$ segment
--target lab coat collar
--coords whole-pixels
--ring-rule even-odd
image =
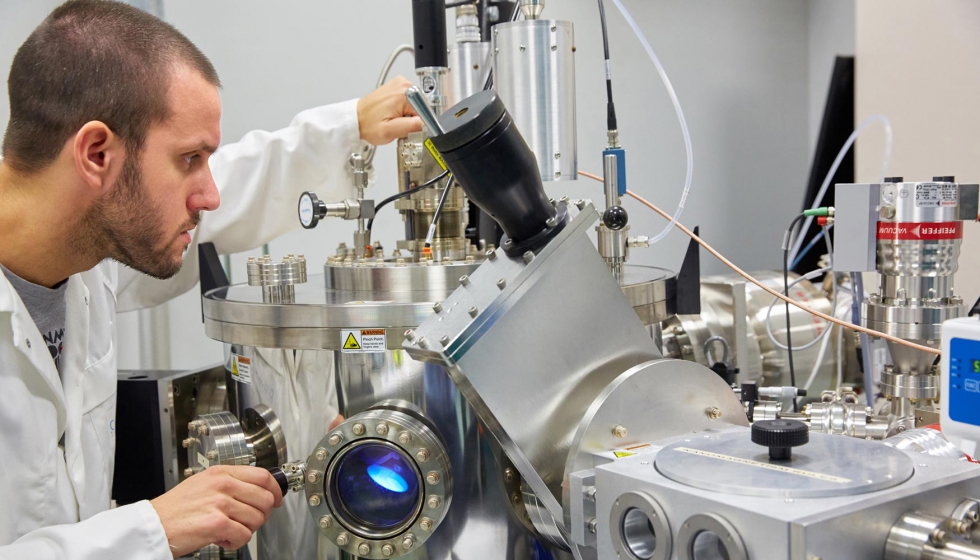
[[[87,364],[90,331],[89,308],[89,292],[81,276],[76,274],[69,278],[66,294],[66,345],[62,358],[61,379],[66,403],[68,425],[75,428],[67,432],[65,444],[66,459],[73,481],[85,481],[85,472],[79,472],[82,462],[76,462],[81,453],[80,429],[82,418],[84,386],[85,381],[84,376]]]

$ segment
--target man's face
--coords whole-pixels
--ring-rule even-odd
[[[217,88],[192,69],[180,68],[175,71],[168,94],[171,115],[167,121],[150,126],[141,154],[127,154],[116,184],[106,196],[94,205],[86,219],[94,238],[107,244],[110,257],[141,272],[160,279],[170,278],[178,272],[183,262],[183,253],[191,241],[190,231],[198,224],[201,211],[210,211],[218,208],[219,196],[207,161],[220,143],[220,100]]]

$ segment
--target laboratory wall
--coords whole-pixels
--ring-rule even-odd
[[[906,181],[927,181],[934,176],[953,175],[961,182],[980,183],[980,71],[980,3],[972,0],[935,0],[928,2],[909,0],[860,0],[856,5],[856,117],[859,122],[875,113],[887,116],[893,130],[893,148],[886,175],[904,177]],[[956,290],[971,306],[980,294],[980,225],[966,222],[959,270],[954,279]],[[881,172],[885,138],[881,126],[875,125],[866,130],[856,144],[858,181],[876,181]]]
[[[854,0],[694,0],[624,0],[659,55],[674,86],[690,128],[694,157],[693,187],[681,220],[689,226],[700,225],[703,237],[747,270],[778,267],[782,232],[799,209],[834,54],[853,54]],[[165,18],[195,41],[213,61],[223,81],[223,143],[233,142],[251,129],[274,129],[287,125],[294,114],[306,108],[361,96],[372,89],[382,65],[394,46],[412,41],[409,0],[366,0],[342,3],[305,0],[161,0]],[[685,153],[677,117],[651,61],[611,2],[607,2],[614,83],[622,141],[628,153],[628,186],[671,213],[679,202],[685,174]],[[148,337],[155,337],[168,355],[154,362],[178,369],[221,361],[222,345],[206,338],[201,322],[199,292],[192,291],[149,314],[119,316],[120,367],[147,366]],[[605,95],[600,31],[595,0],[556,0],[549,2],[544,16],[575,22],[580,169],[601,173],[600,153],[605,144]],[[298,230],[270,243],[272,256],[304,252],[314,273],[340,241],[348,241],[354,224],[327,221],[313,231]],[[0,0],[0,63],[5,69],[20,42],[57,2]],[[633,261],[677,270],[689,240],[676,230],[654,247],[634,251]],[[380,148],[375,161],[377,183],[367,195],[380,200],[396,191],[394,147]],[[634,235],[654,235],[667,223],[633,201],[627,201]],[[600,184],[586,180],[546,184],[551,195],[601,199]],[[401,235],[401,221],[381,218],[374,234],[390,247]],[[246,253],[231,258],[232,281],[243,282]],[[714,273],[727,270],[706,253],[702,258],[703,272]],[[392,73],[413,76],[411,57],[403,57]],[[7,99],[0,100],[0,127],[7,125]]]

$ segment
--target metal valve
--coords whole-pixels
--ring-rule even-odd
[[[306,229],[314,229],[320,220],[326,217],[334,217],[347,220],[374,219],[374,200],[347,199],[334,203],[323,203],[313,192],[303,192],[299,200],[298,207],[298,214],[301,225]]]

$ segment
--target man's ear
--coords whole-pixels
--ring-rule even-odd
[[[125,146],[119,137],[104,123],[97,121],[90,121],[81,127],[72,140],[70,146],[76,170],[85,184],[92,190],[92,194],[97,196],[102,194],[108,190],[115,181],[111,180],[120,172],[125,154]]]

